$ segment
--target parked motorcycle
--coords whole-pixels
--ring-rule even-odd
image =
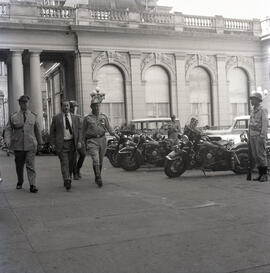
[[[128,145],[129,145],[132,140],[132,134],[134,134],[130,131],[119,131],[118,135],[120,139],[114,138],[108,141],[107,149],[106,151],[106,155],[108,158],[113,167],[120,167],[120,165],[118,159],[118,152],[124,147]]]
[[[171,141],[167,139],[163,139],[158,141],[155,140],[151,137],[143,133],[137,136],[134,136],[133,141],[126,147],[120,150],[118,154],[120,166],[124,169],[128,171],[135,171],[143,164],[149,163],[158,166],[162,167],[164,165],[165,157],[171,150],[172,146]]]
[[[246,143],[241,142],[235,145],[228,141],[223,140],[219,141],[213,141],[201,131],[196,128],[196,124],[186,125],[184,129],[184,134],[178,144],[174,147],[172,152],[167,155],[164,169],[165,173],[168,177],[177,177],[183,174],[187,170],[195,168],[200,168],[203,172],[208,171],[224,171],[231,170],[237,174],[242,174],[247,173],[248,167],[248,147]]]

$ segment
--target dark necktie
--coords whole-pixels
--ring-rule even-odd
[[[24,122],[25,124],[26,118],[26,112],[23,112],[23,116]]]
[[[65,114],[65,117],[66,129],[69,130],[69,131],[72,136],[72,129],[68,118],[68,114]]]

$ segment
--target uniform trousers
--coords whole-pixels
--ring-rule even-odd
[[[30,185],[34,185],[36,184],[36,180],[35,161],[35,157],[36,151],[14,151],[15,159],[16,171],[18,180],[18,184],[22,185],[24,181],[24,165],[26,165],[27,174],[29,182]]]
[[[61,151],[57,153],[60,160],[62,177],[63,177],[63,180],[71,180],[71,176],[73,169],[75,157],[75,149],[74,140],[72,139],[73,140],[68,140],[64,141],[62,151]]]
[[[87,150],[91,157],[93,161],[93,165],[102,165],[104,156],[105,156],[107,145],[105,136],[103,136],[103,137],[87,139]]]
[[[250,139],[250,144],[253,158],[257,167],[264,167],[268,166],[267,162],[266,145],[266,141],[265,139],[260,137],[261,136],[251,136]]]

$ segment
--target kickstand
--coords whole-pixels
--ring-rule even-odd
[[[206,174],[204,170],[205,169],[201,169],[204,175],[205,177],[206,175]]]

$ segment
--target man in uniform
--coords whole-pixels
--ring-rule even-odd
[[[86,149],[89,153],[92,158],[93,164],[93,168],[95,175],[95,183],[99,186],[97,187],[102,187],[103,183],[102,180],[101,175],[103,160],[106,150],[107,143],[106,142],[105,132],[108,131],[112,135],[118,138],[118,137],[112,129],[109,123],[107,116],[104,114],[100,113],[100,104],[104,98],[105,94],[99,92],[99,88],[95,88],[97,89],[91,93],[92,100],[91,101],[91,105],[92,113],[84,117],[83,124],[83,138],[86,143]]]
[[[168,124],[168,139],[170,139],[174,141],[176,141],[178,138],[178,134],[181,133],[181,130],[179,121],[176,121],[176,116],[174,115],[171,116],[171,120]]]
[[[268,180],[267,173],[267,169],[268,163],[267,165],[266,144],[267,137],[268,119],[268,114],[267,110],[261,106],[262,99],[262,95],[258,92],[254,92],[250,97],[251,104],[253,108],[251,112],[249,126],[249,138],[252,156],[258,169],[259,176],[253,180],[257,181],[264,182]]]
[[[83,142],[81,144],[81,148],[76,150],[75,153],[74,164],[73,171],[73,175],[75,180],[79,180],[81,177],[81,175],[80,170],[84,162],[86,154],[85,146]],[[80,121],[82,128],[82,120],[81,116],[77,114],[78,106],[78,105],[77,101],[73,100],[71,100],[70,103],[70,112],[78,117]],[[77,161],[77,156],[79,153],[79,157]]]
[[[30,192],[33,193],[39,192],[36,186],[35,155],[37,150],[37,145],[41,145],[42,141],[38,122],[37,121],[37,115],[28,109],[29,97],[23,94],[19,99],[20,110],[17,112],[11,115],[8,125],[5,132],[5,140],[7,145],[10,149],[14,150],[15,158],[16,171],[18,180],[16,188],[21,190],[24,180],[24,166],[26,163],[26,168],[29,182],[30,186]]]
[[[50,139],[51,143],[55,148],[60,161],[62,175],[64,182],[64,186],[68,192],[71,188],[71,179],[74,163],[74,158],[75,150],[81,148],[81,123],[78,116],[76,116],[70,113],[70,105],[69,101],[65,100],[62,103],[62,112],[58,114],[53,117],[51,126],[50,131]]]

